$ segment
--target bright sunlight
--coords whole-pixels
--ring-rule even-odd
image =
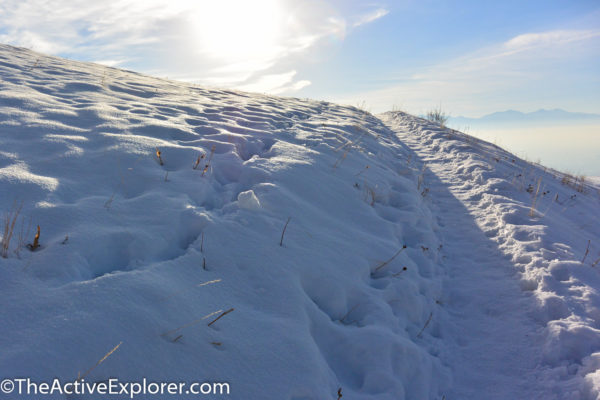
[[[255,1],[235,0],[226,0],[217,2],[201,2],[191,17],[194,33],[200,44],[202,52],[215,58],[230,62],[235,62],[255,60],[268,60],[273,58],[280,49],[279,43],[282,37],[282,30],[285,20],[280,2],[273,0],[259,0]]]

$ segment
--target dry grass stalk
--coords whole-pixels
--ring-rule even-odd
[[[370,168],[368,164],[365,168],[355,175],[355,176],[359,176]]]
[[[81,381],[93,370],[104,361],[113,353],[118,349],[123,342],[122,341],[117,345],[99,360],[96,364],[86,371],[83,375],[79,374],[78,375],[77,381],[79,382]]]
[[[204,254],[203,248],[204,242],[204,232],[202,232],[201,235],[201,245],[200,250],[202,254]],[[205,271],[206,269],[206,257],[203,255],[203,259],[202,266]]]
[[[407,271],[407,267],[405,267],[407,266],[403,267],[401,271],[393,274],[392,273],[391,277],[396,277],[400,276],[403,272]]]
[[[429,318],[427,320],[425,324],[421,330],[417,335],[417,337],[421,337],[424,331],[430,323],[432,319],[433,313],[434,312],[430,312]]]
[[[589,251],[591,240],[588,240],[587,247],[585,253],[581,262],[582,264],[584,263],[586,258],[589,253]]]
[[[161,155],[162,154],[160,150],[157,147],[156,149],[156,155],[159,161],[159,163],[162,167],[164,165]]]
[[[25,228],[25,220],[26,219],[22,218],[21,223],[21,225],[19,233],[17,237],[17,245],[14,251],[18,258],[19,256],[20,258],[20,252],[25,246],[26,248],[26,235],[29,230],[30,232],[32,220],[30,216],[26,230]]]
[[[196,161],[193,166],[193,168],[195,171],[198,167],[200,163],[205,157],[206,155],[203,153],[201,153],[198,157]]]
[[[178,292],[174,294],[164,298],[162,299],[166,301],[176,296],[189,291],[195,288],[196,287],[200,287],[221,282],[221,279],[217,279],[209,281],[201,283],[200,283],[192,287]]]
[[[370,206],[374,206],[376,199],[376,195],[374,189],[370,187],[365,185],[366,189],[367,198],[366,199],[369,203]],[[370,197],[370,201],[369,199]]]
[[[211,313],[203,317],[190,322],[190,323],[181,326],[174,329],[168,331],[160,335],[161,336],[166,336],[172,333],[174,333],[180,330],[194,325],[212,316],[221,312],[222,312],[222,310],[218,310],[216,311]]]
[[[211,326],[213,324],[221,318],[226,315],[234,311],[234,308],[232,308],[223,312],[216,318],[207,325],[207,326]]]
[[[291,219],[289,216],[285,224],[281,235],[280,244],[281,248],[283,245],[283,241],[286,230],[289,223]]]
[[[40,227],[38,224],[36,234],[34,240],[32,244],[28,244],[27,246],[31,251],[35,251],[36,250],[40,247],[39,243],[40,231]]]
[[[538,196],[542,178],[540,177],[538,180],[537,188],[533,198],[532,204],[530,209],[529,216],[532,217],[535,215],[535,207],[537,199]]]
[[[391,262],[403,251],[408,247],[405,245],[403,245],[401,249],[396,252],[391,258],[384,262],[383,262],[375,268],[374,273],[378,271],[386,266]]]
[[[214,144],[211,148],[211,152],[206,164],[204,168],[201,176],[204,176],[207,171],[209,170],[216,148],[216,147]]]
[[[343,323],[344,321],[348,316],[353,311],[358,307],[359,307],[360,303],[358,303],[347,312],[343,317],[338,320]]]
[[[22,209],[23,203],[17,204],[15,200],[9,212],[5,215],[4,219],[3,234],[1,245],[1,255],[3,258],[7,258],[10,244],[14,231],[15,224]]]

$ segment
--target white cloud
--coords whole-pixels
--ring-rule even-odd
[[[557,30],[553,31],[550,31],[538,33],[530,33],[519,35],[504,43],[505,48],[513,50],[526,50],[532,48],[543,46],[554,46],[558,44],[562,44],[590,39],[600,36],[600,31],[592,30]]]
[[[276,87],[272,84],[276,70],[296,69],[296,64],[317,48],[330,45],[331,39],[343,40],[350,28],[372,22],[386,14],[387,10],[376,9],[354,20],[343,15],[330,4],[324,1],[264,0],[230,0],[208,1],[185,0],[106,0],[99,2],[82,0],[1,0],[0,5],[0,41],[46,53],[89,61],[100,60],[104,63],[198,82],[230,87],[270,87],[274,90],[296,91],[310,84],[307,80],[291,81]]]
[[[371,12],[360,17],[353,23],[353,27],[356,27],[370,23],[382,17],[383,17],[389,13],[389,10],[387,10],[383,8],[379,8]]]
[[[301,80],[293,83],[293,80],[298,71],[293,70],[283,73],[266,75],[262,76],[254,82],[246,85],[238,86],[236,87],[239,89],[252,92],[266,92],[274,94],[278,94],[286,92],[292,92],[297,91],[311,84],[311,82],[307,80]]]
[[[455,114],[479,115],[489,112],[510,108],[527,107],[531,102],[547,108],[563,107],[568,108],[570,104],[549,103],[561,97],[560,93],[568,94],[577,91],[568,80],[579,73],[575,68],[593,51],[600,56],[600,30],[557,30],[519,35],[508,40],[459,57],[414,71],[405,71],[389,81],[389,86],[384,89],[353,94],[333,99],[350,104],[364,101],[376,112],[390,110],[395,105],[408,104],[412,107],[408,111],[420,114],[441,103],[442,107]]]

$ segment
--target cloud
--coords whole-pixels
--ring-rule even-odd
[[[591,39],[600,36],[600,31],[594,30],[557,30],[538,33],[529,33],[516,36],[503,44],[503,47],[510,50],[518,50],[523,51],[532,48],[544,46],[552,46]]]
[[[311,82],[307,80],[301,80],[293,83],[293,79],[297,72],[298,71],[293,70],[284,73],[267,75],[262,76],[253,83],[236,87],[239,89],[252,92],[266,92],[274,94],[278,94],[286,92],[293,92],[301,89],[311,84]]]
[[[389,10],[387,10],[383,8],[379,8],[371,12],[360,17],[353,23],[353,27],[356,27],[370,23],[382,17],[383,17],[389,13]]]
[[[230,0],[208,1],[184,0],[107,0],[100,2],[81,0],[1,0],[0,8],[0,41],[46,53],[87,61],[104,60],[103,63],[174,78],[229,87],[253,87],[278,91],[296,91],[310,84],[306,79],[291,81],[277,87],[272,82],[281,70],[294,70],[315,50],[340,42],[355,27],[372,22],[386,14],[386,10],[378,8],[355,19],[346,16],[327,1],[306,0],[301,2],[290,0]]]
[[[448,111],[470,115],[481,114],[509,108],[527,107],[533,103],[549,108],[562,107],[568,108],[566,97],[577,98],[577,87],[571,83],[581,78],[580,66],[589,64],[584,61],[590,57],[600,57],[600,30],[554,30],[543,32],[521,34],[507,40],[452,59],[416,70],[407,70],[387,80],[387,88],[342,96],[332,99],[350,104],[364,101],[376,112],[390,110],[395,105],[410,104],[412,112],[420,114],[440,104]],[[599,80],[590,74],[590,87]],[[565,99],[562,104],[550,103],[561,97]],[[582,107],[573,104],[572,108]]]

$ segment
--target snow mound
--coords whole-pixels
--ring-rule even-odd
[[[0,262],[2,377],[71,382],[84,375],[87,382],[100,383],[116,377],[122,382],[228,382],[231,399],[380,399],[595,399],[600,398],[600,207],[598,186],[519,159],[493,145],[399,111],[377,117],[355,108],[324,102],[204,88],[87,63],[72,62],[0,44],[0,212],[5,215]],[[44,398],[98,398],[94,394],[67,396],[57,393]],[[187,392],[174,398],[198,398]]]
[[[0,259],[0,288],[3,300],[0,339],[3,351],[0,375],[45,381],[55,377],[73,382],[118,344],[123,343],[84,378],[89,382],[102,382],[112,377],[124,381],[229,382],[232,399],[335,399],[339,389],[346,399],[440,399],[450,382],[450,372],[436,355],[441,345],[440,304],[443,271],[438,264],[436,224],[418,189],[418,173],[407,162],[409,151],[376,117],[356,109],[329,103],[202,88],[91,64],[67,61],[8,46],[0,46],[0,210],[6,214],[22,205],[7,257]],[[32,242],[37,225],[41,230],[39,246],[33,253],[22,245]]]

